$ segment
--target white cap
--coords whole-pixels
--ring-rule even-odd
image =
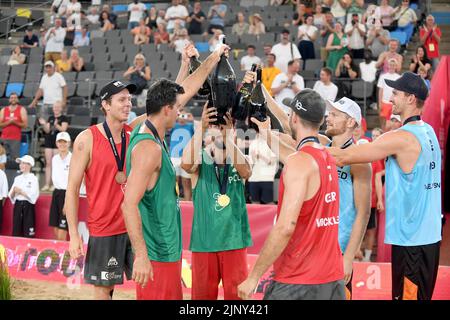
[[[63,140],[67,141],[65,142],[70,142],[71,140],[70,135],[66,132],[59,132],[56,137],[56,141]]]
[[[49,65],[53,67],[55,66],[53,62],[49,60],[45,62],[44,65],[45,66]]]
[[[346,97],[344,97],[339,100],[335,102],[330,101],[332,100],[327,100],[328,104],[340,111],[345,113],[355,120],[359,127],[361,125],[362,117],[361,113],[361,109],[357,103],[350,99]]]
[[[392,114],[390,118],[390,120],[395,120],[401,123],[401,117],[398,115],[396,115]]]
[[[22,163],[27,163],[31,165],[31,167],[34,167],[35,163],[35,160],[29,155],[24,155],[24,156],[20,158],[16,158],[16,162],[19,163],[24,162]]]

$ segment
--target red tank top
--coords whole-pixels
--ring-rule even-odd
[[[334,158],[330,155],[326,149],[318,149],[311,146],[304,146],[300,150],[312,156],[319,166],[321,185],[314,197],[304,202],[299,215],[294,233],[285,249],[274,264],[275,280],[282,283],[297,284],[321,284],[343,279],[343,260],[338,241],[339,206],[339,186],[336,166]],[[283,181],[284,171],[280,181],[279,192],[278,217],[283,201],[284,185]]]
[[[20,141],[21,139],[21,128],[15,124],[11,124],[3,128],[2,131],[1,138],[3,139],[16,140]],[[22,106],[18,105],[13,113],[11,113],[10,106],[7,106],[4,110],[4,117],[3,122],[13,119],[16,121],[20,122],[22,121],[21,114],[21,107]]]
[[[110,236],[125,233],[127,233],[121,207],[124,196],[124,185],[119,185],[115,180],[115,176],[118,170],[116,162],[110,145],[106,137],[100,131],[96,125],[90,127],[93,137],[92,155],[91,164],[85,173],[85,180],[88,205],[88,225],[89,233],[94,236]],[[129,140],[132,129],[128,125],[124,125],[127,141],[127,147],[129,144]],[[121,142],[115,145],[119,153],[121,153]],[[123,167],[126,168],[126,163]]]

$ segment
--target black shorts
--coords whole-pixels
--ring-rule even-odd
[[[249,182],[249,191],[251,196],[252,202],[255,202],[263,204],[268,204],[273,202],[273,182]]]
[[[13,216],[13,236],[33,238],[35,235],[35,205],[27,201],[17,200],[14,205]]]
[[[431,300],[433,293],[437,277],[439,262],[440,246],[440,242],[428,245],[416,246],[402,246],[392,245],[392,300]]]
[[[128,280],[130,280],[132,275],[133,257],[131,243],[127,233],[122,234],[104,237],[96,237],[90,236],[87,250],[84,271],[84,278],[85,282],[91,284],[99,286],[111,286],[119,284],[123,284],[123,276],[124,272]]]
[[[295,284],[289,284],[273,281],[267,288],[264,296],[264,300],[345,300],[344,280],[339,280],[328,283],[311,285]]]
[[[56,142],[56,136],[51,134],[45,134],[44,141],[44,148],[55,149],[57,149]]]
[[[367,226],[367,230],[374,229],[377,227],[376,218],[377,209],[375,208],[371,208],[371,211],[369,219]]]
[[[66,217],[63,213],[63,210],[65,199],[66,190],[56,189],[53,191],[52,198],[49,220],[49,226],[54,227],[65,230],[68,230],[68,227]]]

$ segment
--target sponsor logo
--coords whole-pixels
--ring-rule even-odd
[[[325,201],[326,203],[330,203],[336,201],[336,192],[330,192],[332,193],[327,193],[325,196]]]
[[[318,228],[322,227],[326,227],[336,225],[340,224],[339,223],[339,216],[335,216],[337,217],[328,217],[324,218],[316,219],[316,223]]]
[[[427,183],[429,184],[425,184],[425,188],[426,190],[435,189],[441,188],[441,184],[439,183]]]
[[[115,85],[113,86],[120,87],[125,85],[120,81],[116,81],[112,84]]]
[[[307,109],[305,109],[300,101],[298,101],[295,103],[295,107],[298,111],[299,110],[307,111]]]
[[[109,267],[110,266],[117,266],[118,264],[118,263],[115,257],[111,257],[108,262],[107,266]]]
[[[239,175],[235,174],[232,176],[228,177],[229,183],[240,181],[241,181],[241,179]]]
[[[101,274],[101,280],[109,280],[120,279],[122,276],[119,274],[114,273],[116,272],[110,272],[102,271]]]

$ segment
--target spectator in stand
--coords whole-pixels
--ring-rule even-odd
[[[240,63],[242,72],[243,71],[247,71],[251,70],[252,65],[255,64],[261,65],[262,63],[261,59],[255,55],[255,51],[256,49],[254,45],[248,45],[247,48],[247,55],[242,57],[241,59],[241,63]]]
[[[352,54],[355,59],[362,59],[364,56],[364,49],[365,45],[364,43],[364,39],[366,32],[366,28],[359,20],[359,16],[356,12],[352,14],[351,22],[348,23],[345,28],[345,33],[347,34],[348,42],[348,48]]]
[[[145,19],[145,14],[146,8],[145,4],[141,2],[138,0],[133,0],[133,3],[128,4],[128,10],[129,16],[128,29],[132,30],[133,29],[139,25],[141,19]]]
[[[66,30],[62,26],[62,22],[61,18],[55,18],[55,26],[48,30],[45,36],[46,43],[45,50],[45,61],[51,60],[51,61],[55,62],[61,58],[61,53],[64,47],[64,41],[66,34]]]
[[[101,24],[100,23],[100,18],[98,10],[98,7],[94,6],[92,6],[89,10],[89,14],[85,17],[89,20],[90,24],[97,25]]]
[[[433,71],[435,70],[439,62],[440,53],[439,46],[441,39],[442,34],[440,28],[435,24],[435,20],[432,15],[428,15],[426,19],[426,23],[420,30],[420,40],[424,47],[425,47],[428,58],[432,60]]]
[[[53,104],[57,101],[62,101],[63,108],[65,108],[67,101],[67,85],[65,80],[63,76],[59,73],[55,71],[55,66],[53,62],[47,61],[44,65],[45,73],[42,78],[38,89],[36,92],[35,97],[31,103],[29,107],[31,108],[36,107],[37,103],[42,96],[43,98],[43,105],[39,108],[37,113],[39,117],[48,118],[50,113],[50,109],[53,108]]]
[[[270,53],[271,55],[272,46],[273,48],[272,44],[268,43],[265,43],[263,46],[264,55],[267,57]]]
[[[331,12],[335,19],[339,22],[340,22],[341,26],[345,26],[346,24],[346,15],[347,9],[349,6],[349,1],[343,0],[326,0],[326,3],[330,6]]]
[[[305,23],[306,15],[307,17],[306,9],[305,5],[302,3],[298,3],[296,6],[296,11],[293,15],[292,25],[295,26],[300,26]]]
[[[165,44],[169,43],[170,37],[169,33],[166,30],[166,23],[158,23],[158,28],[154,33],[153,37],[155,45],[164,44]]]
[[[157,14],[157,10],[155,6],[152,6],[149,10],[146,18],[145,19],[145,23],[152,31],[156,29],[157,29],[157,19],[158,15]]]
[[[233,25],[232,30],[232,34],[237,34],[235,35],[241,36],[249,33],[249,24],[245,21],[245,17],[243,13],[242,12],[238,12],[236,18],[237,16],[237,22]]]
[[[432,89],[431,88],[431,83],[429,79],[429,71],[426,67],[422,66],[418,68],[417,74],[421,76],[422,80],[423,79],[427,86],[428,90]]]
[[[224,4],[222,4],[222,0],[214,0],[214,5],[209,9],[208,16],[209,23],[208,32],[209,34],[213,34],[213,29],[219,29],[223,31],[224,30],[225,22],[225,17],[227,10],[227,6]]]
[[[351,93],[352,82],[347,79],[355,80],[360,74],[359,67],[354,63],[353,58],[350,52],[346,52],[340,60],[337,66],[335,72],[335,76],[340,80],[337,82],[338,90],[338,99],[345,96],[349,96]]]
[[[112,30],[115,28],[111,20],[109,13],[106,11],[102,11],[100,15],[100,26],[102,31],[105,32]]]
[[[176,33],[172,41],[171,45],[175,50],[177,52],[181,54],[182,54],[184,49],[187,45],[191,43],[191,41],[189,37],[188,32],[186,28],[182,29]]]
[[[290,42],[290,30],[284,29],[281,34],[281,41],[277,44],[272,47],[271,53],[275,54],[276,58],[275,66],[281,70],[282,72],[287,73],[288,71],[288,62],[295,60],[300,60],[302,57],[299,52],[297,46]]]
[[[254,14],[249,17],[250,24],[248,32],[249,34],[258,36],[266,33],[266,28],[263,22],[261,15],[257,13]]]
[[[108,19],[112,25],[114,30],[116,27],[117,29],[117,15],[111,11],[109,5],[105,4],[102,8],[102,12],[105,11],[106,11],[108,15]],[[100,20],[102,20],[101,17],[102,16],[100,13]]]
[[[77,33],[75,36],[73,44],[74,47],[78,48],[84,46],[89,46],[90,44],[90,39],[88,34],[88,30],[86,25],[83,25],[81,28],[81,33]]]
[[[11,160],[13,160],[20,156],[21,132],[22,129],[27,127],[28,123],[27,117],[27,113],[26,109],[19,104],[19,99],[17,93],[13,92],[9,98],[9,105],[5,107],[0,110],[0,128],[2,129],[1,136],[1,141],[6,149],[7,153],[7,157]]]
[[[390,39],[389,42],[389,47],[388,51],[381,53],[378,59],[376,66],[378,69],[382,67],[382,73],[384,73],[388,72],[388,60],[393,59],[397,60],[397,68],[396,72],[400,72],[403,61],[403,56],[397,53],[398,47],[399,47],[399,43],[397,39]]]
[[[79,0],[72,0],[67,4],[66,13],[66,17],[68,17],[74,13],[79,13],[81,10],[81,4],[77,1]]]
[[[316,4],[314,13],[313,18],[314,19],[313,24],[320,30],[325,26],[326,22],[326,16],[323,12],[323,10],[322,6],[318,1]]]
[[[424,67],[426,71],[430,70],[432,66],[431,65],[432,61],[428,59],[426,51],[424,47],[423,46],[419,46],[416,50],[416,54],[412,57],[411,62],[409,68],[410,71],[414,73],[418,73],[418,70],[420,67]]]
[[[6,152],[3,141],[0,141],[0,171],[4,171],[6,167],[7,157]],[[1,222],[2,220],[1,214],[2,205],[5,203],[1,203],[1,200],[0,202],[0,231],[1,229]],[[0,189],[1,191],[1,186]]]
[[[326,50],[326,46],[329,36],[335,32],[334,25],[334,18],[331,12],[327,12],[326,14],[325,12],[325,22],[323,26],[321,27],[320,32],[319,43],[321,47],[320,50],[321,60],[326,61],[327,61],[328,55],[328,51]]]
[[[26,55],[21,52],[21,50],[20,46],[15,46],[11,53],[11,55],[7,63],[7,65],[17,65],[24,64],[26,60]]]
[[[79,30],[81,27],[81,4],[76,0],[71,0],[67,7],[66,14],[66,23],[67,27],[72,27],[75,29]]]
[[[52,158],[52,182],[55,189],[53,191],[49,217],[49,226],[54,228],[55,240],[66,241],[68,228],[67,221],[64,211],[65,193],[67,188],[68,182],[69,168],[72,154],[69,149],[71,140],[70,135],[66,132],[59,132],[56,137],[56,144],[58,151]]]
[[[5,201],[8,196],[8,180],[6,175],[4,171],[5,170],[6,156],[4,153],[4,149],[0,144],[0,230],[2,230],[3,214],[3,208]],[[2,262],[2,257],[0,252],[0,265]],[[5,163],[1,162],[5,160]]]
[[[134,94],[137,98],[138,102],[138,106],[140,107],[145,105],[145,101],[148,85],[149,80],[150,82],[151,76],[151,71],[150,66],[146,63],[146,59],[144,55],[139,53],[135,56],[133,66],[130,66],[126,72],[123,75],[124,78],[129,79],[130,83],[132,83],[137,86]]]
[[[40,31],[39,43],[39,47],[45,48],[46,44],[46,40],[45,38],[47,31],[45,28],[46,27],[41,27],[39,33]]]
[[[44,131],[45,135],[44,147],[45,153],[45,184],[41,190],[44,191],[48,191],[52,192],[55,188],[51,186],[52,170],[52,159],[55,154],[57,150],[56,141],[56,137],[59,132],[66,132],[68,127],[68,118],[62,114],[63,107],[61,101],[56,101],[53,106],[53,115],[49,116],[47,120],[43,118],[39,118],[38,120]]]
[[[210,52],[213,52],[218,44],[219,44],[219,38],[223,33],[224,32],[220,29],[214,29],[214,31],[213,35],[208,42],[209,44],[209,48]]]
[[[172,6],[168,8],[166,12],[165,19],[168,23],[167,27],[167,31],[171,34],[175,32],[174,31],[175,22],[179,23],[181,28],[184,28],[186,19],[189,17],[189,14],[186,7],[182,5],[181,5],[179,0],[172,0]]]
[[[281,73],[280,69],[274,66],[276,59],[276,58],[275,54],[269,53],[266,56],[266,61],[265,66],[262,70],[262,82],[264,86],[269,92],[270,95],[273,96],[271,88],[272,88],[272,84],[276,76]]]
[[[56,71],[62,74],[62,73],[72,71],[72,67],[71,62],[68,56],[67,50],[63,50],[61,54],[61,58],[60,59],[56,61],[55,66],[56,64]]]
[[[379,89],[379,100],[380,120],[382,129],[386,132],[386,121],[391,118],[392,110],[392,106],[391,99],[393,88],[387,85],[385,79],[394,81],[399,78],[400,78],[400,74],[396,72],[397,68],[397,59],[390,59],[388,63],[389,68],[387,73],[382,74],[379,78],[377,86]]]
[[[159,10],[158,11],[158,16],[156,20],[157,26],[161,23],[165,23],[163,24],[167,25],[167,21],[165,19],[166,11],[162,9],[161,9]]]
[[[304,78],[297,73],[300,71],[300,65],[299,61],[295,60],[291,60],[288,64],[288,73],[281,73],[276,76],[273,82],[271,87],[274,98],[277,103],[282,106],[286,113],[288,113],[289,109],[282,101],[286,98],[294,98],[296,94],[305,88],[304,83]]]
[[[30,155],[26,155],[16,160],[19,164],[21,175],[15,177],[14,182],[10,190],[8,195],[11,201],[14,205],[13,214],[13,229],[12,236],[17,237],[35,238],[35,204],[39,196],[39,183],[37,178],[31,171],[31,169],[35,163],[34,159]]]
[[[402,125],[401,117],[398,115],[391,114],[390,119],[386,125],[386,129],[385,132],[396,130],[400,128],[403,124]]]
[[[377,6],[375,5],[369,5],[366,11],[363,15],[361,21],[360,19],[361,23],[365,24],[366,28],[368,31],[375,27],[377,25],[382,26],[381,23],[380,19],[375,14]]]
[[[195,1],[193,10],[187,19],[187,21],[189,24],[188,33],[191,35],[196,35],[203,34],[204,30],[204,23],[206,19],[206,15],[202,10],[200,1]]]
[[[134,36],[134,44],[136,45],[147,44],[150,42],[151,30],[145,23],[145,19],[143,18],[139,20],[139,25],[138,25],[132,29],[130,33]]]
[[[409,0],[402,0],[401,5],[394,9],[395,15],[394,19],[398,20],[398,26],[397,31],[402,31],[406,33],[406,43],[410,43],[409,42],[413,34],[415,25],[417,21],[417,17],[415,11],[409,7]]]
[[[381,21],[383,28],[389,28],[391,25],[393,21],[394,12],[394,8],[389,4],[389,0],[381,0],[379,7],[376,8],[375,14]]]
[[[328,38],[326,46],[326,50],[328,51],[328,56],[326,66],[330,68],[334,73],[339,62],[345,53],[347,53],[348,49],[347,47],[348,41],[347,37],[343,30],[342,24],[338,21],[335,25],[335,32],[331,34]]]
[[[332,70],[329,68],[325,67],[321,69],[320,74],[320,80],[316,81],[314,85],[313,90],[319,93],[321,97],[327,101],[332,101],[333,103],[336,99],[338,92],[338,87],[331,81],[332,75]]]
[[[347,9],[347,16],[346,18],[348,24],[351,21],[354,14],[357,14],[359,18],[359,21],[361,21],[364,13],[364,0],[350,0],[352,1],[347,1],[347,2],[349,5]]]
[[[368,82],[374,82],[376,79],[377,68],[376,67],[376,61],[373,60],[372,52],[369,50],[365,50],[364,57],[364,61],[359,64],[360,75],[362,80]]]
[[[33,33],[33,31],[32,27],[28,27],[26,30],[26,33],[23,39],[23,44],[21,45],[20,46],[23,52],[27,54],[30,52],[30,48],[37,47],[39,46],[39,40],[38,36]]]
[[[376,22],[375,26],[368,31],[366,43],[367,47],[371,50],[373,57],[377,59],[382,53],[388,51],[388,46],[390,39],[390,34],[388,30],[382,28],[380,24]]]
[[[71,70],[75,72],[79,72],[84,71],[84,60],[81,56],[80,58],[79,51],[76,49],[72,49],[70,55]]]
[[[54,0],[51,6],[51,13],[60,17],[65,16],[67,8],[67,4],[68,5],[70,1],[68,0]]]
[[[267,204],[273,203],[273,197],[274,189],[273,191],[274,180],[278,165],[277,157],[270,149],[265,138],[259,133],[257,133],[256,138],[250,143],[249,150],[250,163],[252,167],[252,174],[248,180],[249,184],[249,189],[251,197],[252,203]]]
[[[303,61],[310,59],[316,59],[315,55],[314,42],[318,36],[318,29],[313,24],[313,15],[306,15],[305,23],[298,27],[298,32],[297,39],[300,40],[298,46],[299,51]]]

